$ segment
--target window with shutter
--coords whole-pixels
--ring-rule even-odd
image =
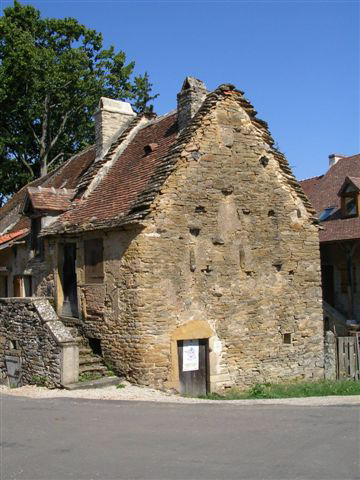
[[[102,283],[104,278],[103,265],[103,239],[91,239],[84,242],[85,258],[85,283]]]

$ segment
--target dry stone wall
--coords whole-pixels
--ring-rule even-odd
[[[256,128],[248,113],[230,97],[221,102],[204,116],[200,125],[179,156],[175,171],[168,178],[154,204],[152,213],[142,225],[142,231],[115,232],[106,234],[108,257],[104,259],[105,276],[103,285],[81,285],[83,319],[88,331],[102,339],[103,351],[129,379],[143,384],[179,388],[176,343],[177,338],[209,338],[210,352],[210,382],[212,391],[233,385],[246,386],[254,383],[306,378],[322,378],[324,374],[324,357],[318,233],[308,210],[280,167],[276,154],[265,141],[260,128]]]
[[[78,372],[78,348],[74,338],[58,319],[48,300],[43,298],[1,298],[0,303],[0,380],[6,381],[8,374],[7,363],[9,359],[16,362],[19,366],[15,384],[19,386],[27,384],[39,383],[49,386],[57,386],[77,380]]]

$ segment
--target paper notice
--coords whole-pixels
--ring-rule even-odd
[[[183,345],[183,371],[194,371],[199,369],[199,340],[184,340]]]

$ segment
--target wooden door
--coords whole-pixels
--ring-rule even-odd
[[[208,387],[209,383],[208,339],[198,339],[196,340],[184,340],[178,341],[178,353],[179,369],[180,391],[181,393],[193,396],[206,395],[209,389]]]
[[[62,278],[62,283],[64,299],[63,302],[62,315],[72,317],[78,317],[77,285],[76,270],[76,243],[69,243],[64,245],[63,257]]]
[[[18,275],[16,275],[15,277],[14,275],[13,283],[14,297],[21,297],[22,295],[22,277]]]
[[[334,267],[331,265],[321,265],[322,282],[322,286],[323,300],[329,304],[329,305],[334,306]]]

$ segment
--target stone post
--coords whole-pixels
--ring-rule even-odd
[[[337,360],[336,337],[332,331],[327,331],[325,335],[324,346],[324,356],[325,378],[327,380],[337,380]]]

